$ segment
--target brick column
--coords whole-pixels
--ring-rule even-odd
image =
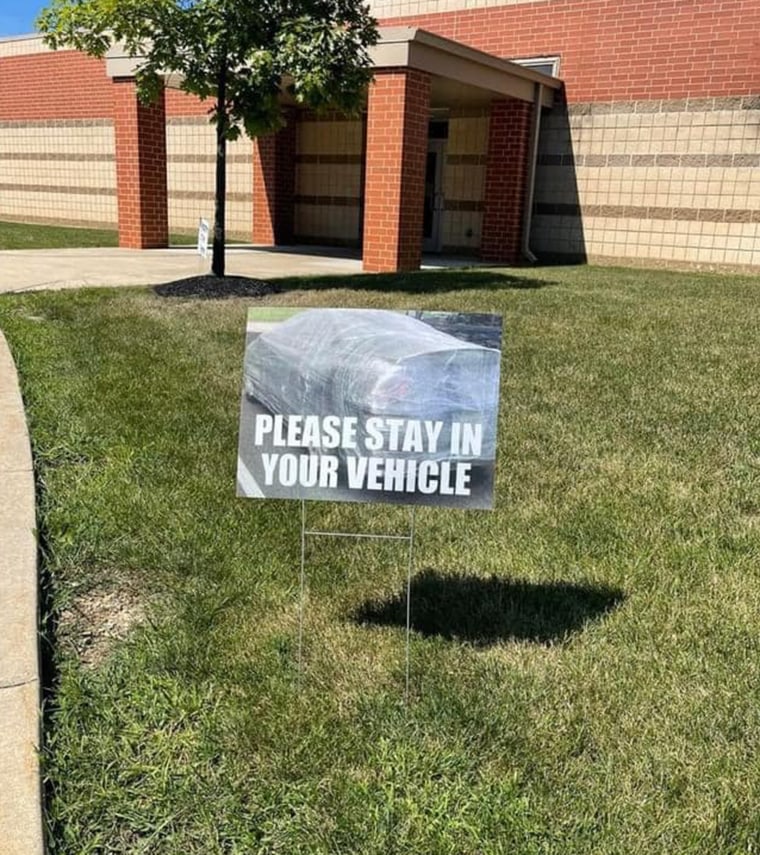
[[[389,272],[418,269],[421,261],[425,168],[427,148],[431,82],[428,74],[414,70],[377,72],[369,90],[364,198],[363,269],[369,272]]]
[[[134,78],[115,78],[113,84],[119,242],[120,247],[143,249],[168,246],[165,107],[163,91],[155,104],[146,107],[137,100]]]
[[[499,100],[491,103],[484,199],[484,210],[480,254],[484,260],[514,264],[519,262],[521,257],[521,234],[527,172],[529,165],[532,103],[513,100]]]
[[[293,244],[294,224],[295,169],[297,129],[297,114],[293,110],[288,117],[286,126],[276,133],[260,137],[254,141],[253,154],[253,210],[252,239],[254,244],[271,245]]]

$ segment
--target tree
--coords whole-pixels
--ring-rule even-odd
[[[358,111],[371,76],[368,48],[377,41],[376,23],[365,6],[353,0],[54,0],[40,15],[36,24],[51,48],[70,47],[101,58],[114,43],[122,43],[128,54],[141,59],[136,74],[137,95],[148,104],[159,96],[166,74],[179,75],[179,88],[204,100],[213,99],[210,117],[216,126],[217,150],[212,271],[218,276],[224,276],[226,143],[245,131],[251,138],[283,126],[282,96],[286,92],[295,103],[317,110],[331,107],[350,113]]]

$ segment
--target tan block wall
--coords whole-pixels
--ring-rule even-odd
[[[442,250],[447,251],[473,252],[479,249],[482,229],[486,155],[487,151],[489,119],[487,109],[468,113],[452,112],[448,120],[449,128],[442,178],[444,199],[444,208],[442,226]]]
[[[294,223],[295,239],[300,242],[358,245],[359,240],[362,185],[362,144],[363,130],[361,121],[334,116],[319,118],[306,114],[298,121],[296,139],[296,191],[294,209]]]
[[[26,55],[50,52],[51,49],[46,46],[43,41],[42,36],[38,35],[29,35],[27,36],[22,36],[0,39],[0,58]]]
[[[66,119],[62,120],[0,121],[0,218],[8,220],[60,223],[89,226],[115,227],[117,222],[113,123],[106,119]]]
[[[167,176],[169,227],[170,233],[196,233],[201,216],[213,223],[216,149],[215,130],[205,117],[169,117],[167,121]],[[228,237],[250,241],[252,229],[252,212],[253,150],[251,141],[245,136],[227,146],[227,189],[226,226]]]
[[[546,116],[541,137],[532,238],[533,250],[542,254],[671,262],[710,266],[760,266],[760,97],[571,105],[567,114],[557,111]]]

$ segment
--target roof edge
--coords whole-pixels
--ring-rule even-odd
[[[506,72],[522,79],[541,84],[552,89],[560,89],[563,84],[561,79],[547,75],[494,55],[469,46],[465,44],[439,35],[419,27],[394,26],[379,28],[380,39],[373,52],[373,57],[385,45],[395,45],[406,43],[413,45],[424,45],[438,51]],[[387,67],[379,63],[375,62],[376,67]]]

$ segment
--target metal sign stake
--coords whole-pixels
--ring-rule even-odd
[[[304,614],[305,582],[305,545],[306,531],[305,527],[306,511],[305,499],[301,499],[301,550],[300,573],[299,614],[298,655],[298,689],[300,693],[302,678],[303,633]]]
[[[406,604],[406,640],[405,663],[405,682],[404,705],[408,705],[410,678],[410,647],[411,625],[411,582],[413,562],[413,555],[415,528],[415,506],[411,506],[410,513],[410,526],[407,575]]]
[[[305,593],[306,536],[345,537],[364,539],[403,541],[408,542],[406,598],[405,663],[405,676],[404,705],[408,705],[410,682],[411,597],[411,581],[413,569],[413,559],[415,536],[415,505],[410,507],[409,531],[408,535],[366,533],[362,532],[348,532],[306,529],[306,502],[301,498],[301,547],[299,591],[299,618],[297,664],[298,670],[298,690],[301,691],[303,671],[303,647],[304,625]]]

